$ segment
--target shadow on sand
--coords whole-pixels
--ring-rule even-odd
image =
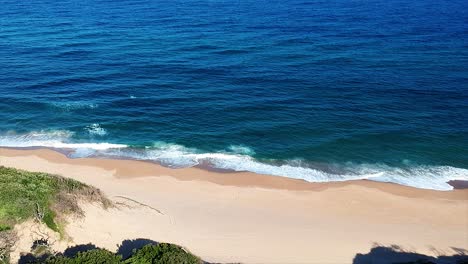
[[[154,244],[155,246],[158,242],[152,240],[146,239],[136,239],[132,240],[124,240],[119,247],[116,253],[122,255],[123,259],[125,259],[129,257],[133,254],[134,250],[136,250],[140,249],[149,244]]]
[[[444,253],[433,249],[436,254],[437,252],[438,257],[429,256],[412,252],[405,251],[400,247],[396,245],[393,245],[388,247],[382,246],[377,246],[371,249],[369,253],[365,254],[358,254],[354,257],[353,264],[468,264],[468,250],[457,248],[451,248],[457,253],[451,256],[438,255]]]
[[[404,251],[401,247],[394,245],[388,247],[379,245],[377,245],[366,254],[357,253],[353,260],[352,264],[468,264],[468,250],[457,248],[451,248],[456,254],[449,256],[444,256],[443,253],[433,249],[435,253],[440,256],[434,257],[412,252]],[[140,249],[146,245],[151,244],[157,245],[158,242],[147,239],[135,239],[131,240],[124,240],[118,247],[117,254],[122,255],[123,259],[130,257],[134,251]],[[99,248],[92,244],[83,244],[67,248],[63,253],[58,253],[58,255],[62,255],[68,257],[75,257],[79,252],[83,252]],[[21,257],[18,264],[42,263],[50,254],[43,254],[39,256],[30,253]],[[32,252],[37,251],[39,247],[47,246],[46,241],[41,240],[35,242],[32,247]]]

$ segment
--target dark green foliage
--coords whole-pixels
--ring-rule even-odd
[[[11,226],[3,224],[0,224],[0,232],[5,231],[11,230],[12,229]]]
[[[183,250],[182,248],[172,244],[161,243],[157,245],[147,245],[142,248],[138,250],[128,259],[123,263],[130,264],[196,264],[201,263],[201,260],[193,255]]]
[[[122,263],[122,259],[120,255],[117,255],[109,251],[102,249],[96,249],[78,253],[75,257],[71,258],[60,256],[49,257],[49,258],[45,260],[45,264],[118,264]]]
[[[184,250],[181,247],[171,244],[162,243],[157,245],[147,245],[140,249],[134,251],[133,255],[126,260],[122,260],[122,256],[103,249],[94,249],[78,253],[73,257],[67,257],[62,255],[52,256],[45,259],[39,259],[34,263],[39,264],[39,263],[52,264],[199,264],[203,263],[200,259]]]

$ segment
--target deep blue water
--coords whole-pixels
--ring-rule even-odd
[[[111,155],[154,160],[168,166],[192,166],[198,164],[320,181],[366,178],[434,189],[451,189],[445,182],[451,179],[468,179],[468,1],[401,0],[269,1],[264,0],[220,1],[173,0],[169,1],[126,0],[32,0],[26,1],[0,0],[0,146],[43,146],[75,149],[71,156]]]

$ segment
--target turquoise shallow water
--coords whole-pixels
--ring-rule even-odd
[[[23,2],[3,0],[0,14],[0,145],[17,147],[40,146],[73,149],[70,156],[121,156],[155,161],[173,167],[203,165],[234,170],[244,170],[315,181],[330,181],[368,178],[419,187],[445,190],[452,188],[445,182],[454,179],[468,180],[468,17],[466,1],[285,1],[137,1],[69,0],[60,2],[43,0]]]

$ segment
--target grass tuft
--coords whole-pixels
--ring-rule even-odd
[[[53,230],[62,234],[65,216],[72,214],[82,215],[83,213],[78,204],[80,200],[91,202],[99,202],[106,208],[111,206],[111,202],[104,197],[99,190],[95,188],[74,180],[54,175],[44,173],[30,172],[0,166],[0,264],[8,263],[11,250],[17,238],[13,228],[15,225],[30,219],[35,219],[43,223]]]
[[[61,224],[57,216],[62,217],[67,214],[83,214],[77,203],[81,200],[93,202],[99,202],[108,207],[110,202],[102,196],[101,192],[95,188],[74,180],[58,176],[45,173],[29,172],[0,166],[0,231],[11,229],[12,226],[32,218],[34,218],[44,223],[51,229],[58,232]]]

